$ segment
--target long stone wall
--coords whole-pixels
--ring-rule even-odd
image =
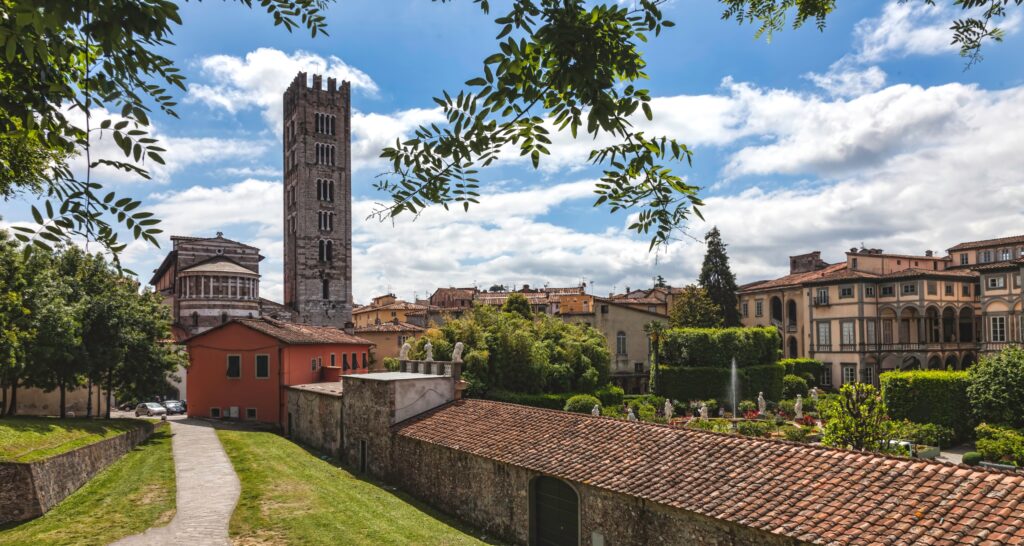
[[[0,519],[0,523],[25,520],[40,516],[71,494],[97,474],[150,436],[155,427],[147,422],[141,422],[141,426],[114,437],[39,461],[29,463],[9,462],[0,464]]]
[[[342,396],[335,394],[292,388],[287,390],[288,436],[296,441],[338,458],[342,458]]]
[[[517,467],[463,452],[405,437],[392,435],[392,460],[387,480],[403,490],[488,533],[517,544],[528,544],[530,531],[529,500],[530,481],[540,474]],[[573,482],[569,482],[579,495],[581,546],[672,544],[684,544],[698,546],[794,546],[804,543],[755,529]]]

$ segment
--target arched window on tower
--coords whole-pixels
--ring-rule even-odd
[[[321,239],[318,243],[318,261],[322,262],[326,261],[326,241]]]
[[[326,261],[330,262],[333,258],[333,245],[332,241],[328,240],[327,242],[326,240]]]
[[[322,279],[322,299],[326,300],[330,300],[330,283],[329,279]]]

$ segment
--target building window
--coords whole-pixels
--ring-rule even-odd
[[[269,378],[269,355],[256,355],[255,360],[255,374],[256,378]]]
[[[990,317],[990,340],[993,342],[1006,342],[1006,317],[1000,316]]]
[[[875,287],[873,286],[865,286],[865,296],[870,297],[874,297],[875,295]]]
[[[928,295],[937,295],[937,288],[938,284],[937,281],[931,280],[927,282],[927,291]]]
[[[856,382],[856,369],[854,365],[844,364],[842,368],[843,374],[843,384],[853,383]]]
[[[616,336],[616,355],[626,355],[626,333],[619,331]]]
[[[852,286],[841,286],[839,293],[840,298],[852,298],[854,295],[854,291]]]
[[[988,263],[992,261],[992,250],[986,250],[979,253],[979,263]]]
[[[961,253],[960,256],[960,264],[963,265],[968,265],[969,263],[968,254],[966,253]]]
[[[953,284],[948,282],[944,284],[944,288],[946,297],[947,296],[954,296],[955,294],[955,289]]]
[[[647,311],[651,313],[656,313],[656,306],[652,305],[650,305],[647,307]]]
[[[894,294],[894,285],[885,285],[881,287],[881,297],[892,297]]]
[[[334,353],[330,353],[330,367],[336,367],[336,356]]]
[[[841,324],[841,344],[848,346],[855,344],[855,323],[852,321],[843,321]]]
[[[192,322],[192,326],[194,327],[198,327],[199,325],[199,316],[198,312],[194,312],[191,314]]]
[[[353,352],[351,355],[352,369],[355,370],[358,368],[358,362],[357,353]]]
[[[227,355],[227,378],[239,378],[241,374],[241,355]]]
[[[228,315],[225,311],[221,316],[222,323],[226,323],[228,320]]]
[[[763,300],[755,300],[755,317],[762,317],[763,315]]]
[[[342,353],[342,369],[344,370],[348,370],[348,355],[344,353]]]
[[[748,303],[744,301],[741,305],[741,312],[743,317],[748,317],[749,307]]]
[[[825,363],[821,371],[821,384],[824,386],[832,386],[832,368],[830,363]]]
[[[246,419],[255,420],[257,417],[257,409],[255,408],[246,408]]]
[[[962,296],[967,297],[971,296],[970,289],[970,284],[968,283],[963,283],[962,286]]]
[[[917,283],[905,283],[901,285],[901,293],[904,295],[911,295],[917,293]]]
[[[326,300],[330,300],[330,281],[327,279],[322,279],[322,299]]]
[[[858,260],[855,256],[853,259],[852,257],[852,269],[857,269],[858,267]]]
[[[889,319],[882,320],[882,344],[889,344],[893,343],[893,321]]]
[[[362,368],[365,369],[367,368],[367,353],[363,352],[365,353],[362,353]]]
[[[311,358],[311,371],[313,371],[315,372],[317,368],[317,360],[314,356],[314,358]]]
[[[987,289],[1000,289],[1005,288],[1005,276],[1001,275],[997,276],[991,276],[987,278]]]
[[[215,408],[210,408],[210,414],[211,418],[220,418],[221,416],[221,409],[218,407],[213,407]]]
[[[319,241],[318,248],[318,260],[321,262],[328,262],[332,261],[333,257],[333,242],[329,240],[323,240],[323,239]]]
[[[830,322],[826,321],[820,321],[817,325],[817,343],[822,350],[829,350],[831,343]]]
[[[321,231],[326,231],[328,232],[333,231],[333,220],[336,213],[329,211],[318,211],[318,229]]]
[[[874,370],[873,366],[867,365],[862,368],[863,382],[869,384],[874,385]]]
[[[865,324],[865,331],[866,343],[871,344],[877,343],[876,327],[876,322],[873,320],[868,320]]]
[[[1001,261],[1007,261],[1011,259],[1012,259],[1012,253],[1011,249],[1002,249],[1001,252]]]

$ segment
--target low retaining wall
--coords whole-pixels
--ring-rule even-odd
[[[39,461],[29,463],[11,462],[0,463],[0,517],[0,524],[16,521],[22,521],[40,516],[71,494],[97,474],[150,436],[155,428],[152,423],[142,422],[142,426],[117,436]]]

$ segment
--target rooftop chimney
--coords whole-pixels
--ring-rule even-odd
[[[931,250],[926,250],[925,252],[925,256],[929,257],[933,257],[934,256],[934,252]]]

